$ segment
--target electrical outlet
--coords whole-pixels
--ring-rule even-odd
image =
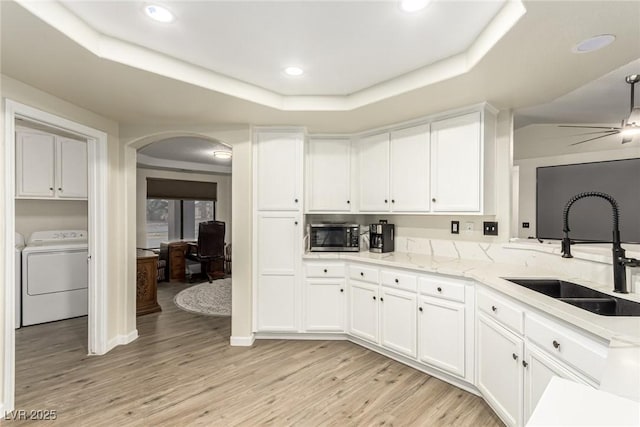
[[[474,230],[474,223],[469,221],[466,221],[464,225],[464,231],[467,232],[473,232]]]
[[[498,222],[492,222],[486,221],[484,222],[483,223],[483,234],[486,235],[493,236],[497,236],[498,234]]]
[[[522,228],[530,228],[530,223],[528,222],[523,222],[522,224]]]
[[[459,234],[460,228],[459,221],[451,221],[451,234]]]

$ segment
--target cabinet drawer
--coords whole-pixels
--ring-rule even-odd
[[[484,312],[504,326],[521,335],[524,333],[524,314],[522,309],[518,306],[502,298],[484,290],[479,290],[477,296],[477,306],[479,310]]]
[[[420,277],[418,280],[419,290],[421,294],[429,295],[447,299],[454,301],[463,302],[465,301],[465,284],[462,282],[458,282],[453,280],[434,277]]]
[[[349,265],[349,278],[357,280],[377,284],[379,283],[379,273],[378,269],[374,268],[357,265]]]
[[[405,273],[392,270],[381,270],[381,281],[382,285],[406,290],[415,292],[417,288],[417,276],[412,274]]]
[[[306,264],[306,277],[323,278],[323,277],[332,278],[345,278],[345,268],[344,264],[313,264]]]
[[[608,350],[604,344],[570,329],[563,325],[536,315],[527,315],[525,322],[526,338],[541,348],[585,374],[593,380],[599,383],[605,366]]]

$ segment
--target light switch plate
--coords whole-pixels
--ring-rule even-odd
[[[484,221],[483,224],[483,234],[486,235],[493,236],[497,236],[498,234],[498,222]]]
[[[451,234],[459,234],[460,230],[460,225],[459,221],[451,221]]]

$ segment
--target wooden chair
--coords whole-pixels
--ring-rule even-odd
[[[225,263],[224,267],[225,273],[230,275],[231,273],[231,260],[232,248],[231,243],[230,243],[225,246]]]
[[[201,272],[207,276],[209,282],[211,283],[214,278],[219,278],[224,277],[224,271],[211,271],[211,264],[223,266],[225,259],[224,243],[225,233],[225,223],[220,221],[208,221],[199,223],[199,231],[197,244],[190,244],[185,257],[190,260],[201,263]]]

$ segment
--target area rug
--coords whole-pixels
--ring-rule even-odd
[[[207,282],[195,285],[184,290],[177,294],[174,299],[176,306],[183,310],[193,313],[214,316],[231,316],[231,278],[225,278],[223,279],[215,280],[211,283]]]

